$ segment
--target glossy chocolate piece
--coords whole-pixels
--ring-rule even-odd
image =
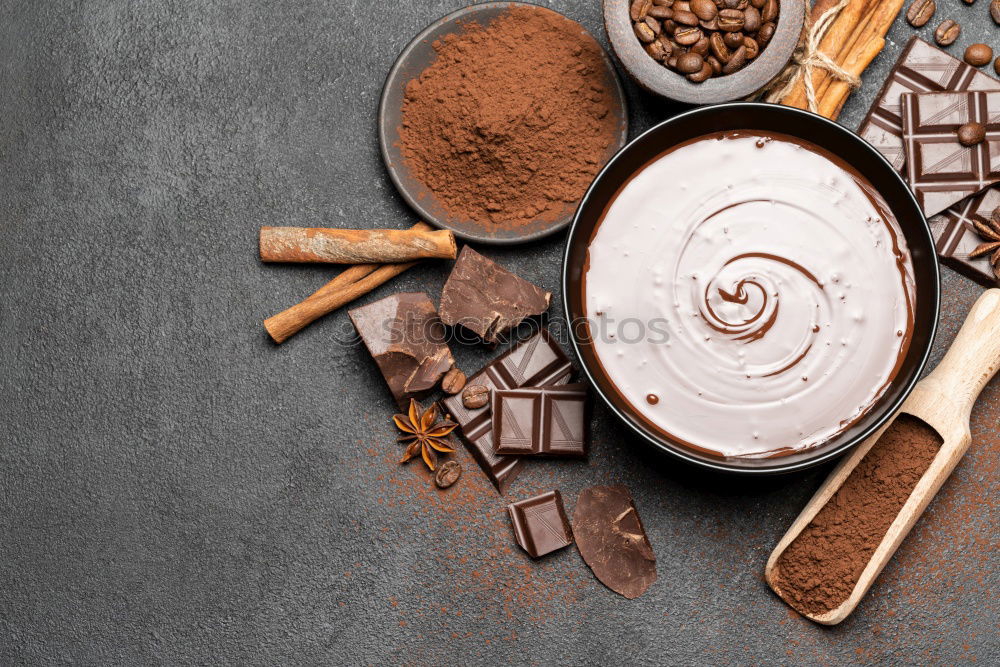
[[[992,287],[1000,283],[992,269],[987,255],[973,259],[969,259],[969,253],[987,240],[977,233],[973,223],[988,224],[994,210],[1000,206],[1000,184],[987,189],[977,195],[966,199],[941,214],[930,218],[929,222],[938,253],[944,263],[969,278],[985,286]]]
[[[441,295],[440,312],[443,321],[450,326],[460,325],[478,335],[486,342],[495,343],[503,333],[518,325],[525,318],[541,314],[547,310],[550,304],[551,294],[514,274],[473,250],[468,246],[464,246],[448,278]]]
[[[858,134],[876,148],[900,173],[904,172],[906,154],[904,148],[900,95],[910,92],[960,91],[969,90],[1000,90],[1000,82],[927,42],[914,36],[900,56],[858,130]]]
[[[582,490],[575,507],[572,528],[578,548],[584,560],[600,581],[612,590],[631,600],[639,596],[656,580],[656,558],[627,488],[623,486],[595,486]]]
[[[564,384],[568,381],[573,371],[571,363],[558,344],[545,329],[509,350],[468,379],[467,386],[483,385],[492,390],[514,389],[519,387]],[[446,412],[460,425],[461,435],[468,449],[500,492],[504,493],[511,482],[520,471],[522,463],[519,458],[497,455],[494,451],[490,405],[475,409],[465,408],[460,394],[441,400]]]
[[[901,96],[903,138],[906,155],[906,177],[926,216],[934,215],[1000,181],[1000,91],[963,91],[938,93],[906,93]],[[958,138],[958,129],[969,123],[980,123],[986,130],[985,140],[975,145],[963,147]]]
[[[508,508],[516,541],[532,558],[537,558],[570,545],[573,541],[572,532],[564,508],[560,492],[556,490],[511,504]]]
[[[555,457],[585,457],[587,453],[587,391],[585,383],[577,383],[554,387],[524,388],[492,392],[492,430],[496,454],[513,455]]]
[[[446,331],[431,301],[424,292],[395,294],[370,304],[349,311],[350,318],[384,377],[400,409],[406,409],[410,398],[421,398],[432,391],[445,373],[454,366],[454,360],[446,341]]]

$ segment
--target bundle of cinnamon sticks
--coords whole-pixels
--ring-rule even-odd
[[[353,264],[303,301],[265,320],[265,329],[276,343],[283,342],[317,319],[364,295],[427,258],[456,258],[457,250],[454,235],[449,231],[435,231],[426,223],[418,222],[408,230],[353,230],[314,228],[261,227],[259,244],[261,260],[267,262],[296,262]]]
[[[852,76],[859,77],[885,45],[885,36],[904,4],[903,0],[849,0],[836,17],[819,44],[818,51],[829,58]],[[811,78],[816,98],[818,113],[830,119],[837,119],[847,98],[852,91],[851,83],[840,79],[822,67],[812,67],[779,102],[784,105],[805,109],[809,108],[806,90],[806,77]],[[814,25],[823,14],[839,4],[839,0],[815,0],[810,12],[809,26]]]

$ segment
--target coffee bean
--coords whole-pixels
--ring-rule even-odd
[[[667,19],[662,22],[662,32],[672,36],[675,31],[678,25],[672,19]]]
[[[633,0],[630,6],[630,16],[633,22],[637,22],[643,20],[647,15],[652,5],[652,0]]]
[[[997,75],[1000,76],[1000,57],[998,57],[994,62],[994,69]]]
[[[906,12],[906,18],[912,27],[921,27],[927,23],[933,16],[936,10],[936,5],[934,0],[914,0]]]
[[[673,19],[678,25],[695,26],[699,25],[699,19],[697,15],[689,11],[682,11],[674,9],[673,12]]]
[[[670,56],[664,63],[671,69],[676,69],[677,61],[677,56]]]
[[[747,36],[744,37],[743,44],[747,51],[747,59],[751,60],[757,57],[760,51],[758,43],[752,37]]]
[[[698,16],[699,19],[707,21],[711,20],[716,17],[718,10],[713,1],[711,0],[691,0],[691,11]]]
[[[733,50],[737,48],[742,44],[743,38],[743,34],[740,32],[736,32],[732,33],[726,33],[722,36],[727,47]]]
[[[462,471],[461,465],[456,461],[450,460],[441,465],[435,475],[435,484],[440,488],[446,488],[452,485],[461,477]]]
[[[981,43],[971,44],[965,51],[964,60],[969,64],[978,67],[988,64],[993,58],[993,52],[992,48],[985,44]]]
[[[1000,205],[993,210],[991,217],[992,221],[997,224],[1000,224]]]
[[[665,34],[661,34],[657,41],[658,41],[663,49],[664,53],[664,60],[672,55],[674,47],[669,37]]]
[[[986,129],[983,124],[976,122],[970,122],[959,127],[957,131],[958,141],[964,146],[969,147],[974,146],[980,143],[985,139],[986,133]]]
[[[710,36],[709,41],[711,50],[714,55],[720,62],[724,63],[728,61],[731,55],[731,53],[722,36],[718,33],[714,33]]]
[[[677,59],[677,70],[683,73],[688,74],[699,72],[704,64],[704,60],[702,56],[696,53],[690,52],[685,54]]]
[[[673,12],[672,8],[661,6],[654,6],[649,10],[648,15],[660,20],[672,18]]]
[[[993,20],[996,24],[1000,25],[1000,0],[992,0],[989,11],[991,16]]]
[[[639,40],[644,43],[648,43],[656,39],[656,35],[648,25],[644,22],[634,24],[634,31]]]
[[[762,22],[760,13],[755,7],[748,7],[744,12],[744,20],[743,31],[748,34],[757,32],[761,28]]]
[[[712,67],[706,62],[704,62],[701,68],[698,72],[690,74],[686,77],[691,81],[697,83],[703,82],[712,76],[713,72]]]
[[[758,33],[757,40],[762,47],[768,43],[772,39],[776,29],[776,25],[772,22],[767,22],[762,25]]]
[[[717,57],[711,55],[706,58],[706,62],[711,66],[714,76],[720,75],[722,71],[722,64]]]
[[[934,38],[937,44],[941,46],[948,46],[955,42],[960,35],[961,31],[961,26],[953,20],[947,19],[940,24],[935,31]]]
[[[707,55],[709,51],[709,43],[708,38],[703,35],[695,44],[690,47],[690,52],[703,56]]]
[[[681,26],[674,32],[674,38],[677,43],[684,46],[691,46],[697,42],[701,38],[703,34],[700,29],[696,27]]]
[[[699,22],[699,25],[705,30],[714,32],[718,30],[718,19],[719,18],[715,17],[708,21],[703,20]]]
[[[766,0],[764,7],[761,10],[761,19],[765,22],[771,22],[777,19],[779,12],[778,0]]]
[[[718,21],[719,29],[726,32],[738,32],[743,29],[745,21],[744,12],[736,9],[726,9],[719,12]]]
[[[462,397],[463,405],[469,410],[481,408],[485,406],[489,400],[490,392],[489,388],[483,385],[470,385],[465,388]]]
[[[975,3],[975,0],[963,0],[964,3],[968,5],[971,5]]]
[[[466,383],[466,376],[462,371],[456,368],[451,368],[443,377],[441,381],[441,387],[444,392],[450,395],[454,395],[460,392],[464,387]]]
[[[747,63],[747,48],[741,44],[733,53],[723,68],[723,72],[726,74],[731,74],[742,68]]]

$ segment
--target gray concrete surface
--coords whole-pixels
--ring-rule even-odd
[[[346,312],[330,316],[279,348],[267,342],[260,320],[304,297],[332,275],[328,269],[263,266],[256,259],[256,229],[263,224],[360,227],[409,225],[413,219],[382,171],[375,138],[376,104],[383,75],[407,40],[428,22],[462,4],[454,0],[383,4],[351,1],[169,0],[0,0],[0,607],[0,664],[22,664],[641,663],[998,663],[997,467],[1000,384],[990,383],[974,416],[974,447],[854,617],[835,629],[818,628],[787,610],[761,582],[764,557],[823,477],[823,471],[767,482],[740,483],[653,461],[603,410],[597,410],[593,456],[585,463],[531,465],[511,489],[512,500],[558,486],[571,508],[581,487],[615,481],[630,486],[658,556],[659,580],[645,596],[629,602],[600,586],[572,548],[533,564],[513,544],[501,500],[462,452],[467,476],[447,495],[434,492],[416,464],[398,466],[390,397],[363,347],[338,344],[351,336]],[[561,237],[523,249],[485,252],[556,292]],[[943,327],[934,354],[939,359],[980,288],[945,270]],[[953,52],[980,38],[1000,47],[984,1],[939,0],[939,17],[961,17],[966,30]],[[901,22],[842,119],[854,128],[912,29]],[[406,289],[439,293],[447,266],[428,264],[385,286],[367,299]],[[673,112],[631,89],[634,134]],[[602,38],[597,0],[545,2],[581,21]],[[461,365],[471,371],[491,355],[486,349],[456,349]]]

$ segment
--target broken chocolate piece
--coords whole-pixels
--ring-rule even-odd
[[[538,315],[548,310],[551,294],[510,272],[465,245],[462,250],[443,289],[440,304],[440,314],[443,321],[450,326],[460,325],[472,331],[489,343],[497,342],[499,335],[516,326],[527,317]]]
[[[564,508],[560,492],[556,490],[508,505],[508,509],[517,543],[534,559],[568,546],[573,541],[572,532]]]
[[[587,401],[586,384],[578,383],[554,387],[542,387],[495,391],[492,396],[492,429],[496,454],[507,455],[586,457],[587,451],[586,415]]]
[[[517,345],[499,357],[468,379],[467,386],[481,385],[489,389],[510,389],[525,386],[564,384],[568,381],[573,371],[572,365],[558,344],[544,328],[537,334]],[[521,463],[520,458],[497,455],[494,451],[492,431],[491,409],[488,402],[479,408],[468,408],[463,404],[462,395],[448,396],[442,402],[446,410],[460,426],[462,437],[468,449],[500,492],[504,493],[507,487],[520,471]]]
[[[421,398],[432,391],[445,373],[453,367],[454,361],[446,341],[446,331],[431,301],[424,292],[395,294],[370,304],[349,311],[349,315],[356,329],[376,362],[401,410],[406,408],[411,398]]]
[[[656,559],[628,489],[623,486],[594,486],[583,490],[575,506],[572,528],[580,553],[597,578],[609,588],[629,599],[639,597],[656,579]]]
[[[1000,205],[1000,186],[993,186],[973,197],[968,198],[942,213],[928,219],[938,254],[946,265],[985,286],[992,287],[1000,283],[991,266],[989,255],[972,258],[968,255],[986,240],[976,230],[976,224],[988,226],[994,210]]]
[[[1000,92],[964,91],[958,92],[901,94],[903,139],[906,152],[906,178],[925,214],[934,215],[1000,181]],[[985,140],[973,145],[962,145],[957,131],[966,124],[978,124],[983,131]]]

